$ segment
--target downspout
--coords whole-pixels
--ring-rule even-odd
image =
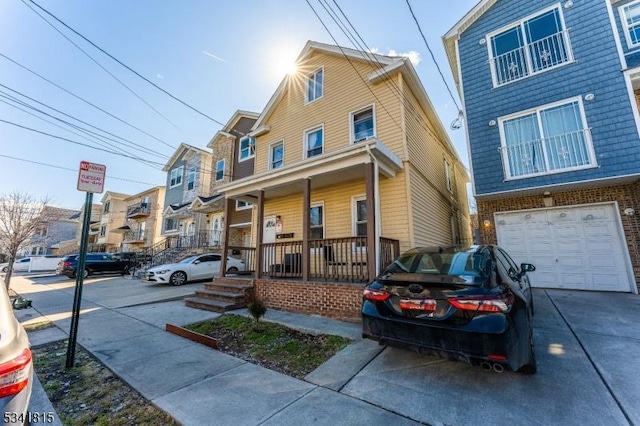
[[[378,161],[374,154],[371,151],[371,146],[367,144],[366,148],[369,155],[374,165],[374,182],[375,204],[375,212],[374,212],[376,220],[375,222],[375,226],[376,268],[376,274],[380,274],[380,246],[381,228],[380,205],[379,176],[379,166]]]

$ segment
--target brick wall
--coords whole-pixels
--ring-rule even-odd
[[[556,193],[552,193],[553,206],[572,206],[593,203],[617,201],[622,224],[636,281],[640,290],[640,183],[576,190]],[[545,207],[542,194],[528,197],[508,198],[491,201],[477,201],[479,223],[482,230],[482,243],[493,244],[497,243],[494,219],[494,213],[498,212],[541,208]],[[633,208],[637,213],[633,216],[626,216],[623,211],[628,208]],[[484,220],[489,220],[491,224],[490,228],[483,226]]]
[[[360,322],[360,316],[363,284],[341,283],[309,282],[258,279],[254,281],[255,298],[261,301],[269,308],[314,315],[319,315],[349,322]]]

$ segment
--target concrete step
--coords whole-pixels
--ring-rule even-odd
[[[197,298],[212,300],[216,300],[236,304],[244,302],[245,298],[244,293],[230,292],[221,291],[215,290],[206,290],[196,291],[195,294]]]
[[[226,277],[214,277],[213,282],[221,284],[230,284],[248,287],[253,287],[253,278],[245,278],[225,276]]]
[[[237,304],[202,298],[197,297],[185,298],[186,306],[194,308],[199,309],[216,312],[226,312],[232,310],[244,308],[244,303]]]

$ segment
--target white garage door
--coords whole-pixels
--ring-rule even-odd
[[[514,259],[517,263],[526,262],[534,264],[537,270],[531,274],[532,285],[536,287],[590,290],[619,291],[631,291],[631,268],[629,263],[626,244],[620,228],[616,204],[597,204],[574,207],[541,209],[502,213],[495,213],[495,220],[498,244],[504,248]]]

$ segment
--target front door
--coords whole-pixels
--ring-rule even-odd
[[[275,243],[276,239],[276,216],[271,216],[264,219],[263,234],[263,244]],[[267,271],[270,265],[275,264],[275,247],[271,246],[272,247],[266,247],[263,252],[263,270]]]

